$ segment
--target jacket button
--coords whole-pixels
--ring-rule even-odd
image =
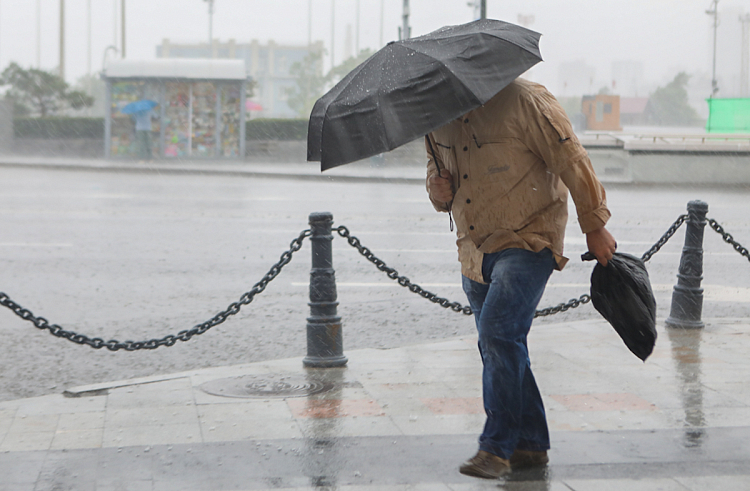
[[[468,174],[464,174],[464,179],[468,179]]]
[[[468,147],[466,146],[464,147],[463,148],[464,151],[468,151]]]
[[[469,121],[469,120],[467,117],[464,121],[464,123],[468,123]]]
[[[472,200],[468,199],[466,201],[467,205],[469,203],[471,203],[471,201]]]
[[[474,230],[474,226],[473,225],[469,227],[471,229],[469,230]]]

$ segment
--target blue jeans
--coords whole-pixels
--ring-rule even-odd
[[[479,441],[479,449],[507,459],[515,449],[540,451],[550,449],[549,436],[543,403],[530,367],[527,338],[536,309],[555,264],[554,254],[548,248],[536,253],[522,249],[507,249],[496,253],[485,254],[482,268],[485,285],[463,276],[463,287],[474,314],[479,336],[479,349],[483,364],[483,399],[487,420]]]

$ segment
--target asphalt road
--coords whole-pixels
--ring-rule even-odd
[[[398,183],[350,183],[196,175],[171,175],[0,168],[0,290],[34,313],[70,330],[103,339],[146,340],[188,329],[224,309],[260,280],[307,223],[308,214],[317,211],[332,211],[336,225],[344,225],[387,264],[427,289],[464,304],[453,234],[449,229],[448,216],[434,212],[421,185]],[[191,341],[153,351],[113,352],[82,347],[42,332],[7,309],[0,309],[0,401],[57,392],[71,386],[193,369],[304,355],[311,245],[307,241],[281,275],[236,316]],[[474,330],[473,318],[444,309],[396,285],[341,239],[334,240],[334,261],[346,350],[369,347],[386,348],[469,334]],[[608,186],[608,196],[613,218],[609,225],[622,251],[640,255],[655,243],[694,198],[709,203],[709,216],[716,219],[742,244],[750,247],[750,190]],[[712,320],[750,317],[750,263],[706,228],[704,274],[704,321],[713,330]],[[551,306],[586,293],[592,264],[578,261],[586,246],[573,217],[569,225],[565,254],[572,259],[564,271],[554,273],[540,307]],[[659,320],[667,317],[684,235],[683,228],[648,264],[659,307]],[[564,323],[598,316],[591,304],[535,322]]]

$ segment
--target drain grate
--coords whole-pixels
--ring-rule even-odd
[[[329,384],[297,375],[247,375],[236,377],[216,380],[204,383],[199,387],[205,392],[211,395],[240,398],[257,398],[261,399],[274,398],[284,398],[303,397],[320,393],[330,390],[333,386]]]

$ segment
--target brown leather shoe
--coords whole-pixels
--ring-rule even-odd
[[[476,455],[460,466],[459,470],[461,474],[476,477],[488,479],[496,479],[511,472],[511,466],[509,460],[496,456],[485,451],[479,450]]]
[[[549,459],[546,451],[538,451],[520,450],[516,449],[509,460],[510,464],[513,469],[531,467],[546,465],[549,461]]]

